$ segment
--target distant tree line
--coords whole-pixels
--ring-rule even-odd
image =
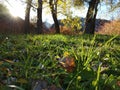
[[[77,8],[85,6],[86,4],[88,5],[88,9],[85,22],[84,31],[85,34],[94,34],[95,30],[95,25],[96,17],[98,10],[98,5],[100,5],[100,3],[104,3],[103,2],[110,5],[112,7],[111,10],[113,10],[120,7],[120,1],[116,2],[116,0],[37,0],[37,8],[36,6],[37,12],[37,32],[38,34],[42,34],[43,32],[42,17],[43,4],[45,3],[49,4],[49,6],[51,13],[54,23],[56,32],[58,35],[60,32],[60,28],[58,20],[58,17],[57,17],[59,13],[61,13],[67,16],[67,15],[71,14],[69,8],[72,7]],[[34,7],[33,0],[20,0],[23,1],[26,3],[25,18],[24,29],[26,30],[24,30],[26,34],[31,32],[29,32],[30,26],[30,15],[31,7]],[[61,9],[61,12],[57,11],[60,9]],[[6,0],[7,2],[9,1],[7,0]]]

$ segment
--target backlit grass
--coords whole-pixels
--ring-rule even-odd
[[[113,36],[97,35],[93,36],[87,35],[70,35],[72,36],[64,35],[13,35],[5,36],[7,35],[0,35],[0,85],[1,89],[3,88],[7,88],[11,87],[7,85],[14,85],[20,89],[26,90],[30,90],[32,88],[31,84],[34,79],[37,79],[46,80],[49,86],[53,84],[58,87],[62,88],[64,90],[113,90],[111,89],[119,90],[120,88],[120,83],[119,85],[120,77],[120,36]],[[72,68],[64,65],[68,65],[64,62],[61,61],[65,59],[66,58],[70,58],[66,60],[74,59],[73,60],[72,62],[68,62],[68,64],[73,62],[74,60],[75,64],[76,65]],[[69,64],[72,65],[74,64]]]

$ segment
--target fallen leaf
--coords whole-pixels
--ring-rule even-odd
[[[72,72],[73,71],[75,66],[75,62],[74,58],[68,57],[64,57],[64,58],[59,61],[59,62],[63,68],[65,68],[68,72]]]

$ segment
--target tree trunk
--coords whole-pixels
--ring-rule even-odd
[[[60,32],[59,21],[58,23],[57,16],[57,1],[59,0],[50,0],[50,2],[49,3],[52,15],[54,21],[56,33],[59,34]]]
[[[25,17],[24,28],[25,34],[30,33],[30,12],[32,0],[26,0],[27,5],[26,8],[25,13]]]
[[[38,4],[37,13],[37,32],[38,34],[42,34],[43,32],[42,28],[43,30],[42,21],[42,0],[38,0]]]
[[[85,25],[84,33],[89,34],[94,34],[95,30],[95,25],[96,17],[98,9],[97,8],[100,1],[101,0],[91,0],[89,3],[89,7],[86,18]]]

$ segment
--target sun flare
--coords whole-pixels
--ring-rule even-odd
[[[20,17],[24,19],[25,13],[25,8],[24,4],[23,6],[21,2],[17,2],[14,0],[10,0],[9,3],[11,4],[5,3],[7,4],[7,8],[8,8],[12,16],[16,17]]]
[[[24,18],[24,14],[26,14],[20,9],[10,9],[10,11],[11,15],[15,17],[19,17]]]

